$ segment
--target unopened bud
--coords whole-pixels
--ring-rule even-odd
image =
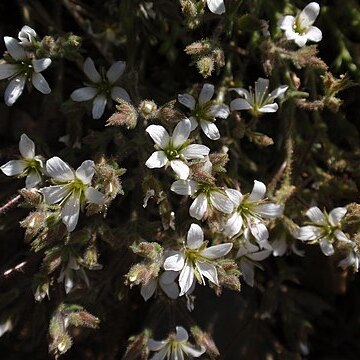
[[[197,16],[197,8],[193,0],[180,0],[180,2],[183,14],[187,17],[192,18],[193,18]]]
[[[112,125],[113,126],[124,126],[128,129],[133,129],[136,127],[138,118],[138,114],[136,109],[128,102],[124,100],[119,98],[120,99],[117,99],[118,104],[116,105],[116,109],[119,111],[115,113],[106,121],[106,126]]]
[[[215,62],[218,67],[222,67],[225,66],[225,58],[223,50],[220,48],[216,48],[213,52],[213,57]]]
[[[197,61],[196,65],[197,65],[199,72],[204,78],[211,76],[211,75],[214,70],[214,61],[212,57],[210,56],[205,56],[203,57]]]
[[[146,120],[154,118],[157,116],[157,106],[155,102],[151,100],[143,100],[140,104],[138,108],[139,114]]]
[[[199,41],[196,41],[189,45],[185,48],[185,52],[189,55],[198,55],[205,52],[207,53],[210,51],[211,47],[209,40],[203,40]]]

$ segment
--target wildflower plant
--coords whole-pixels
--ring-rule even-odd
[[[0,358],[35,358],[121,358],[125,360],[180,359],[346,358],[357,355],[356,336],[360,311],[355,305],[360,294],[357,286],[360,254],[359,158],[360,129],[356,111],[359,96],[356,85],[360,80],[359,33],[356,27],[360,14],[356,1],[315,3],[227,0],[132,1],[126,0],[40,2],[36,0],[0,4],[5,51],[0,62],[0,91],[5,100],[0,105],[0,184]],[[10,12],[18,16],[5,18]]]

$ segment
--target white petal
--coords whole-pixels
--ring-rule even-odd
[[[272,250],[263,250],[261,251],[260,251],[253,253],[247,255],[248,258],[254,261],[262,261],[267,258],[269,257],[272,252]]]
[[[228,105],[222,104],[220,105],[212,105],[207,113],[207,115],[217,118],[225,119],[229,116],[230,112]]]
[[[52,204],[58,203],[61,201],[69,194],[70,190],[68,186],[64,185],[57,185],[55,186],[51,186],[40,189],[40,191],[44,196],[45,201],[46,203],[51,205]]]
[[[226,10],[225,7],[224,0],[207,0],[207,4],[211,12],[216,14],[219,15],[223,14]]]
[[[338,226],[346,214],[347,213],[347,209],[343,207],[336,207],[338,208],[334,208],[329,214],[329,222],[334,226]]]
[[[43,71],[48,68],[51,64],[52,62],[50,58],[43,58],[39,59],[34,59],[33,58],[32,63],[34,70],[34,71],[38,73]]]
[[[79,166],[75,173],[76,177],[81,180],[84,184],[90,184],[92,179],[95,172],[95,168],[94,167],[95,165],[93,161],[91,160],[86,160]]]
[[[171,186],[171,191],[172,191],[180,195],[194,195],[195,193],[198,189],[198,183],[192,180],[176,180],[178,181],[173,182]]]
[[[198,144],[191,144],[187,146],[181,153],[187,160],[197,159],[201,159],[203,158],[209,154],[210,150],[207,146]]]
[[[206,83],[203,86],[201,91],[199,95],[199,99],[198,100],[200,105],[203,105],[210,101],[214,94],[214,85]]]
[[[239,267],[245,282],[250,286],[253,287],[254,283],[254,266],[252,263],[245,259],[242,259],[240,262]]]
[[[224,231],[227,236],[232,237],[238,234],[242,228],[243,220],[239,213],[235,212],[236,213],[232,214],[230,218],[228,219],[224,228]]]
[[[261,223],[257,223],[259,224],[253,225],[250,228],[250,230],[252,234],[255,238],[260,246],[264,247],[263,244],[264,246],[263,242],[265,242],[268,240],[269,234],[267,229],[265,225]]]
[[[35,188],[41,181],[42,179],[40,175],[37,171],[31,171],[26,178],[26,180],[25,184],[27,189]]]
[[[15,64],[11,64],[4,63],[0,64],[0,80],[2,80],[10,77],[16,74],[18,70],[18,66]]]
[[[299,47],[303,47],[306,43],[308,39],[306,35],[307,34],[301,35],[297,35],[299,34],[294,33],[294,37],[293,38],[295,42]],[[289,37],[287,31],[286,33],[287,37],[290,41],[291,38]]]
[[[325,217],[321,210],[317,207],[310,207],[305,214],[312,222],[316,224],[323,225],[327,222],[325,222]]]
[[[202,120],[200,123],[200,125],[203,131],[207,137],[213,140],[217,140],[220,138],[220,134],[218,129],[215,124],[211,122],[206,120]]]
[[[204,236],[203,231],[200,226],[194,223],[192,224],[191,224],[190,228],[187,234],[187,246],[191,249],[196,249],[200,247],[203,244],[204,240]]]
[[[176,334],[175,338],[177,342],[184,342],[188,341],[188,332],[181,326],[177,326],[176,329]]]
[[[287,243],[285,237],[281,237],[283,238],[280,238],[271,243],[273,250],[273,256],[277,257],[279,256],[283,256],[285,253],[287,249]]]
[[[263,199],[265,195],[266,191],[266,187],[264,183],[260,182],[261,181],[254,180],[254,185],[251,193],[248,199],[249,202],[255,202]]]
[[[187,261],[184,266],[180,274],[179,279],[179,283],[181,291],[179,296],[181,296],[187,293],[187,292],[191,287],[194,281],[194,271],[192,265]]]
[[[9,53],[14,60],[22,60],[26,58],[26,53],[24,49],[19,43],[17,40],[11,37],[9,37],[5,36],[4,39],[5,45]]]
[[[33,141],[25,134],[22,134],[20,138],[19,145],[19,150],[23,158],[31,160],[32,159],[35,157],[35,145]]]
[[[293,16],[288,15],[286,16],[285,16],[279,20],[278,25],[282,30],[285,30],[290,28],[292,29],[294,25],[295,21],[295,17]]]
[[[281,86],[277,88],[270,93],[270,97],[268,98],[274,99],[280,96],[281,96],[287,91],[288,87],[287,85],[281,85]]]
[[[267,218],[276,218],[282,215],[285,206],[272,203],[267,203],[265,204],[261,204],[255,207],[254,211],[262,216],[262,217]]]
[[[201,220],[204,216],[206,213],[208,205],[207,197],[204,193],[200,193],[196,198],[191,205],[189,209],[189,212],[190,216],[196,218],[197,220]]]
[[[228,254],[234,245],[231,243],[222,243],[224,244],[220,244],[209,247],[200,252],[200,254],[206,258],[211,260],[220,258]]]
[[[217,210],[224,213],[229,214],[232,212],[234,207],[232,201],[225,195],[219,192],[215,191],[214,191],[210,193],[210,197],[211,203]]]
[[[306,28],[312,25],[315,21],[318,16],[320,11],[320,7],[318,3],[314,2],[311,2],[303,9],[299,15],[299,17],[298,21],[300,24],[301,28]]]
[[[197,128],[198,124],[198,123],[195,117],[194,116],[190,116],[189,119],[191,123],[191,131],[195,130]]]
[[[205,347],[202,346],[198,349],[197,349],[191,345],[188,345],[182,344],[182,348],[184,352],[192,357],[200,357],[206,351]]]
[[[259,110],[259,112],[264,113],[273,113],[277,111],[279,107],[277,103],[272,103],[274,104],[269,104],[262,106]]]
[[[166,356],[168,352],[168,348],[167,346],[163,348],[157,353],[150,358],[150,360],[161,360],[165,359],[165,355]],[[167,341],[165,341],[165,344],[167,344]]]
[[[107,79],[108,79],[111,84],[115,83],[120,77],[123,73],[125,69],[126,65],[127,64],[123,61],[118,61],[114,63],[113,63],[109,69],[108,70],[106,74]]]
[[[309,226],[304,226],[299,228],[294,234],[294,237],[302,241],[310,241],[315,240],[321,235],[322,231],[319,227],[308,225]]]
[[[76,195],[72,195],[65,203],[61,211],[61,217],[69,232],[72,232],[76,227],[78,220],[80,208],[80,200]]]
[[[53,157],[46,161],[46,170],[47,174],[55,180],[61,182],[65,182],[74,180],[74,173],[70,166],[61,159],[58,157]]]
[[[206,278],[213,283],[217,285],[219,285],[218,280],[217,271],[215,266],[214,265],[207,262],[196,262],[196,265],[198,270],[201,275],[202,276]]]
[[[49,85],[43,75],[39,73],[33,73],[32,76],[32,83],[35,88],[39,91],[44,94],[48,94],[51,93],[51,89],[50,89]]]
[[[163,267],[166,270],[179,271],[183,269],[185,263],[185,259],[184,254],[178,251],[172,251],[174,252],[169,252],[171,255],[166,258],[164,262]]]
[[[228,197],[233,203],[237,207],[240,205],[243,199],[243,196],[240,191],[239,191],[235,189],[226,189],[225,192]]]
[[[243,88],[230,88],[227,90],[231,91],[235,91],[238,95],[243,96],[246,100],[250,101],[251,97],[249,91]]]
[[[156,279],[150,279],[150,281],[146,284],[141,286],[140,294],[141,294],[145,301],[152,297],[155,291],[157,286],[157,282]]]
[[[165,128],[163,126],[157,125],[151,125],[147,127],[145,131],[147,132],[155,143],[157,145],[162,149],[164,149],[169,145],[170,139],[169,135]]]
[[[312,25],[306,33],[307,38],[312,41],[315,42],[320,42],[322,39],[322,33],[320,29]]]
[[[185,106],[191,110],[194,110],[196,101],[195,100],[193,96],[189,94],[179,94],[178,96],[178,100],[181,104]]]
[[[160,275],[159,280],[159,284],[161,288],[169,298],[173,299],[177,299],[179,296],[179,288],[175,281],[179,274],[178,272],[170,271],[165,271]]]
[[[27,25],[24,25],[21,30],[18,34],[18,39],[25,43],[31,43],[33,39],[37,37],[37,35],[34,29]]]
[[[12,160],[8,162],[0,167],[0,168],[5,175],[10,176],[20,175],[27,167],[27,163],[25,161],[21,160]]]
[[[353,243],[345,234],[343,231],[337,229],[336,231],[335,229],[335,235],[337,239],[337,240],[347,243]]]
[[[83,70],[86,75],[92,82],[97,83],[101,82],[101,77],[98,71],[96,70],[95,65],[92,59],[88,57],[85,61],[83,65]]]
[[[147,345],[150,351],[158,351],[164,347],[167,343],[168,342],[164,340],[162,341],[156,341],[152,339],[149,339]]]
[[[88,187],[85,191],[85,196],[88,202],[96,204],[101,205],[104,203],[105,199],[105,195],[103,194],[99,191],[92,187]]]
[[[93,101],[92,113],[93,119],[99,119],[103,115],[107,101],[107,99],[105,95],[104,94],[100,94],[95,97]]]
[[[183,145],[188,138],[190,134],[191,128],[191,123],[189,119],[184,119],[177,124],[173,132],[172,137],[172,145],[176,148],[178,148]]]
[[[171,160],[170,163],[170,165],[173,170],[181,180],[186,180],[189,176],[190,169],[189,168],[183,161],[179,160]]]
[[[167,157],[164,151],[157,151],[153,153],[152,154],[148,159],[145,164],[148,168],[160,168],[166,165],[168,161]]]
[[[8,106],[12,106],[17,100],[22,93],[25,85],[26,80],[26,76],[20,76],[11,80],[7,87],[5,91],[4,97],[6,105]]]
[[[327,238],[324,238],[319,241],[320,247],[325,256],[330,256],[334,254],[334,249],[333,245],[329,242]]]
[[[252,107],[250,103],[245,99],[238,98],[231,101],[230,106],[231,111],[242,110],[247,110],[252,109]]]
[[[116,86],[111,89],[111,98],[115,101],[119,100],[117,99],[122,99],[128,102],[130,102],[131,101],[130,96],[126,90],[120,87]]]
[[[255,89],[256,101],[259,105],[264,99],[265,95],[268,91],[269,85],[269,80],[264,78],[258,78],[258,79],[255,83]]]
[[[81,102],[82,101],[87,101],[93,98],[94,98],[97,93],[97,89],[96,89],[92,87],[82,87],[84,88],[80,88],[72,92],[70,96],[73,101]]]

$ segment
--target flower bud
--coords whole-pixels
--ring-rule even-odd
[[[138,107],[138,111],[141,116],[146,120],[148,120],[156,117],[157,115],[157,106],[155,102],[151,100],[143,100]]]
[[[205,78],[209,77],[212,73],[214,70],[214,61],[212,57],[210,56],[204,56],[198,60],[196,64],[201,75]]]
[[[116,105],[116,109],[119,111],[115,113],[106,121],[106,126],[124,126],[128,129],[133,129],[136,127],[138,118],[138,114],[136,109],[128,102],[124,100],[119,98],[120,99],[117,99],[118,104]]]

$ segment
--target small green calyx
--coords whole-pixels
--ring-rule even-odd
[[[180,157],[180,155],[178,150],[173,148],[169,148],[165,150],[166,155],[169,160],[173,160],[181,158]]]

